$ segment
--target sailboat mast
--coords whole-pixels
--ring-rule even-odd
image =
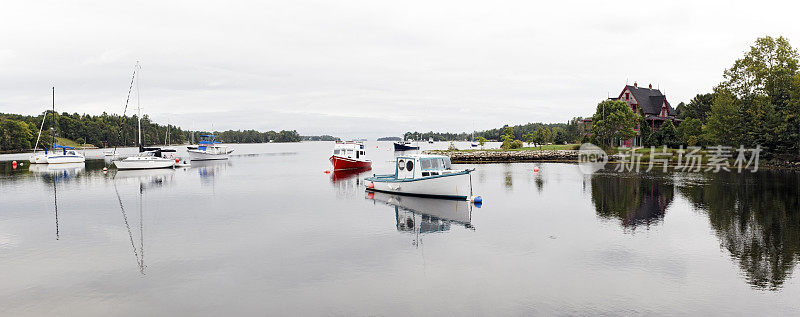
[[[51,132],[52,143],[51,147],[55,145],[56,141],[55,136],[55,129],[57,124],[55,114],[55,101],[54,103],[55,96],[54,87],[52,87],[52,106],[53,126]]]
[[[139,70],[139,74],[136,78],[137,100],[137,108],[138,130],[138,143],[140,150],[140,152],[143,145],[142,141],[141,122],[141,118],[140,95],[139,80],[141,69],[141,68],[138,62],[138,60],[136,66]]]

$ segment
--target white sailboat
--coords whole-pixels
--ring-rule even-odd
[[[150,169],[174,167],[175,160],[171,158],[166,158],[162,156],[162,149],[158,148],[145,148],[142,141],[141,124],[141,108],[139,98],[139,91],[137,71],[141,69],[138,62],[137,63],[134,70],[134,77],[136,78],[137,94],[137,101],[138,137],[137,145],[138,144],[140,153],[136,156],[128,157],[124,159],[115,161],[112,163],[120,170]]]
[[[33,152],[28,161],[33,164],[53,164],[76,163],[81,163],[85,162],[85,157],[79,152],[74,150],[74,147],[65,146],[56,144],[55,133],[55,129],[57,128],[54,96],[54,87],[52,88],[53,96],[52,110],[53,120],[53,127],[51,131],[51,135],[53,143],[49,150],[45,148],[44,153],[36,153],[47,113],[44,116]]]

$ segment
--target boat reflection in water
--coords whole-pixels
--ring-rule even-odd
[[[33,164],[29,165],[29,171],[38,176],[42,176],[45,181],[52,184],[53,190],[53,207],[55,222],[55,228],[56,240],[60,240],[58,193],[58,183],[68,181],[75,178],[85,170],[85,163],[63,163],[61,164]]]
[[[70,179],[84,172],[86,168],[85,163],[64,163],[60,164],[29,164],[29,171],[35,174],[35,175],[44,176],[48,178],[53,178],[53,180],[65,180]]]
[[[396,195],[378,192],[366,192],[366,198],[378,202],[394,207],[396,220],[396,227],[398,231],[413,233],[417,235],[449,231],[452,225],[462,226],[467,229],[474,230],[471,221],[472,204],[467,201],[427,198]],[[415,245],[419,245],[419,239],[415,240]]]
[[[113,177],[113,184],[122,219],[129,236],[130,243],[140,274],[144,275],[146,266],[144,260],[144,235],[143,233],[144,197],[147,191],[160,188],[170,183],[174,176],[175,171],[171,169],[151,169],[149,170],[127,170],[117,171]],[[134,181],[138,183],[137,189],[138,201],[138,242],[134,235],[135,229],[130,228],[137,225],[134,220],[136,216],[130,217],[129,209],[126,209],[126,201],[121,194],[118,183],[123,185],[128,181]],[[122,186],[124,193],[124,189],[130,189],[130,187]]]
[[[336,191],[337,196],[342,197],[355,197],[364,191],[363,178],[370,175],[371,168],[366,169],[348,170],[333,171],[331,174],[330,179]]]
[[[214,185],[214,183],[217,173],[222,173],[226,170],[228,166],[232,165],[231,160],[206,160],[202,161],[191,161],[191,167],[186,168],[196,169],[201,180],[201,185]]]

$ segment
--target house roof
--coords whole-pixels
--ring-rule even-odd
[[[666,99],[666,96],[662,94],[660,90],[656,89],[645,88],[627,85],[626,88],[633,96],[646,115],[657,115],[661,113],[661,105],[665,102],[668,108],[669,115],[674,116],[677,114]]]

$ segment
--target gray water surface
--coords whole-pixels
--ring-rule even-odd
[[[393,171],[391,142],[367,142],[374,164],[372,172],[325,175],[333,142],[311,142],[297,144],[232,144],[236,151],[229,161],[195,163],[191,168],[103,173],[103,159],[76,166],[23,166],[13,170],[8,160],[0,165],[0,315],[389,315],[671,314],[796,315],[800,308],[797,263],[800,258],[800,176],[793,172],[766,171],[740,174],[641,173],[623,174],[606,171],[584,176],[574,164],[511,164],[455,165],[459,168],[478,168],[473,177],[474,191],[486,200],[479,209],[468,203],[365,193],[363,177]],[[17,156],[0,156],[0,160],[21,159]],[[446,143],[422,146],[446,148]],[[86,155],[100,158],[100,150]]]

